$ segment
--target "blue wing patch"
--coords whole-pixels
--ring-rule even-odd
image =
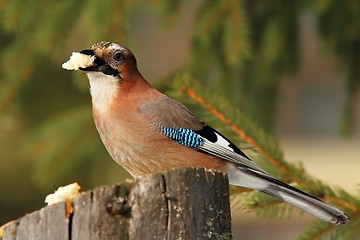
[[[183,145],[184,146],[189,147],[196,148],[202,145],[203,145],[203,140],[200,135],[199,135],[192,130],[191,129],[179,128],[174,128],[164,127],[160,125],[156,124],[158,126],[161,133],[170,138],[174,141]]]
[[[220,145],[250,160],[250,158],[245,155],[240,149],[224,136],[217,131],[208,125],[206,126],[200,130],[196,131],[197,135],[198,134],[205,139],[213,143],[219,144]]]

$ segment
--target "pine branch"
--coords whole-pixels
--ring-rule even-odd
[[[278,168],[281,172],[285,173],[289,172],[289,168],[287,163],[283,160],[282,154],[278,148],[276,143],[262,131],[256,130],[257,128],[236,109],[228,110],[225,114],[221,112],[215,107],[220,105],[214,101],[220,98],[212,96],[212,100],[206,101],[202,96],[201,92],[204,92],[194,79],[187,75],[179,77],[174,81],[180,83],[175,87],[180,87],[181,91],[189,97],[195,101],[210,112],[217,118],[222,122],[230,127],[234,133],[235,133],[244,141],[254,146],[257,151],[268,159],[268,161]],[[230,118],[233,117],[237,117],[241,118],[238,120],[242,128],[239,128]],[[227,103],[223,109],[227,109],[230,107]],[[225,101],[221,100],[221,104]],[[266,142],[266,144],[262,144],[262,142]],[[242,129],[247,129],[246,132]],[[230,115],[230,117],[224,115]],[[229,113],[232,112],[233,114]]]
[[[345,225],[337,226],[335,227],[325,222],[320,220],[315,220],[304,229],[304,231],[296,238],[300,240],[304,240],[331,239],[358,239],[359,235],[360,218],[353,218]]]
[[[199,85],[197,81],[188,75],[180,75],[174,81],[172,89],[169,93],[176,98],[190,102],[194,105],[200,105],[202,109],[208,112],[213,117],[204,117],[212,123],[219,122],[231,129],[233,136],[229,135],[230,139],[235,135],[243,141],[254,146],[254,149],[266,159],[272,166],[278,170],[277,174],[288,183],[296,183],[301,188],[320,198],[322,198],[344,209],[351,219],[359,219],[360,205],[359,199],[342,190],[335,191],[320,181],[306,173],[302,166],[296,166],[285,161],[282,154],[274,140],[254,125],[241,113],[235,108],[231,106],[218,96]],[[244,195],[248,201],[240,204],[241,207],[254,210],[257,215],[262,215],[282,217],[285,211],[291,214],[295,209],[288,205],[281,204],[276,200],[268,200],[262,193],[240,190],[236,191],[232,190],[232,193],[237,195],[231,197],[239,207],[239,202],[244,200]],[[324,226],[322,232],[318,231],[314,237],[318,237],[333,231],[335,227],[323,222]],[[274,172],[272,168],[268,169],[264,168],[270,172]],[[247,197],[242,193],[246,193],[251,197]],[[219,127],[220,130],[225,127]]]
[[[192,63],[188,66],[193,70],[198,71],[203,68],[210,65],[211,59],[217,63],[216,65],[220,65],[223,69],[234,68],[244,65],[244,62],[252,56],[251,48],[250,33],[246,15],[241,1],[232,0],[230,1],[215,0],[210,4],[203,4],[198,12],[193,33],[193,40]],[[204,54],[211,56],[198,63],[199,56],[203,56]],[[205,60],[209,63],[204,63]]]
[[[325,237],[333,228],[332,226],[321,221],[317,220],[307,227],[307,228],[303,233],[299,235],[298,239],[300,240],[303,239],[310,240],[320,239],[321,237]]]
[[[241,1],[233,0],[227,2],[227,17],[224,21],[224,29],[223,40],[224,56],[225,56],[229,66],[239,66],[243,60],[249,59],[251,55],[251,49],[249,36],[250,34],[246,15]]]

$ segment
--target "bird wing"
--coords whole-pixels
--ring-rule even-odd
[[[267,175],[267,173],[252,161],[233,143],[213,128],[203,122],[184,105],[162,94],[162,97],[139,104],[139,110],[144,116],[149,119],[151,123],[156,125],[160,131],[166,136],[179,143],[187,147],[191,147],[197,150],[207,154],[213,155],[233,163],[242,168],[249,168],[257,172]]]
[[[138,105],[138,109],[143,116],[153,123],[156,123],[164,127],[175,128],[186,128],[194,130],[194,131],[202,129],[206,124],[203,122],[184,105],[174,100],[159,92],[156,93],[161,95],[155,98],[148,101],[143,102]]]
[[[207,125],[183,105],[165,96],[162,98],[149,101],[140,105],[138,110],[148,118],[151,123],[156,125],[161,133],[178,143],[204,153],[216,156],[232,163],[227,170],[229,177],[229,183],[254,189],[291,204],[319,218],[334,224],[343,224],[348,221],[348,217],[341,211],[302,191],[297,189],[274,178],[267,173],[252,161],[238,148],[229,140],[214,129]]]

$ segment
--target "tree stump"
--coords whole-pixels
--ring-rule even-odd
[[[64,202],[42,208],[38,211],[28,214],[5,227],[1,240],[46,240],[53,239],[57,240],[112,239],[187,239],[191,240],[196,239],[231,239],[231,223],[228,184],[228,179],[224,173],[189,167],[185,168],[172,169],[165,172],[148,175],[132,180],[128,180],[121,184],[99,187],[91,191],[84,192],[71,203]]]

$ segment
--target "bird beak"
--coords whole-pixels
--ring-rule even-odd
[[[94,64],[96,65],[84,68],[78,68],[81,70],[87,72],[101,72],[107,75],[119,76],[119,72],[115,69],[114,69],[109,65],[101,58],[97,56],[96,55],[94,51],[90,49],[86,49],[79,52],[82,54],[83,54],[91,56],[95,56]]]
[[[86,49],[79,52],[82,54],[84,54],[90,56],[95,56],[94,64],[96,65],[84,68],[80,68],[80,70],[85,71],[101,71],[101,66],[106,65],[106,63],[100,58],[95,55],[94,51],[89,49]]]

